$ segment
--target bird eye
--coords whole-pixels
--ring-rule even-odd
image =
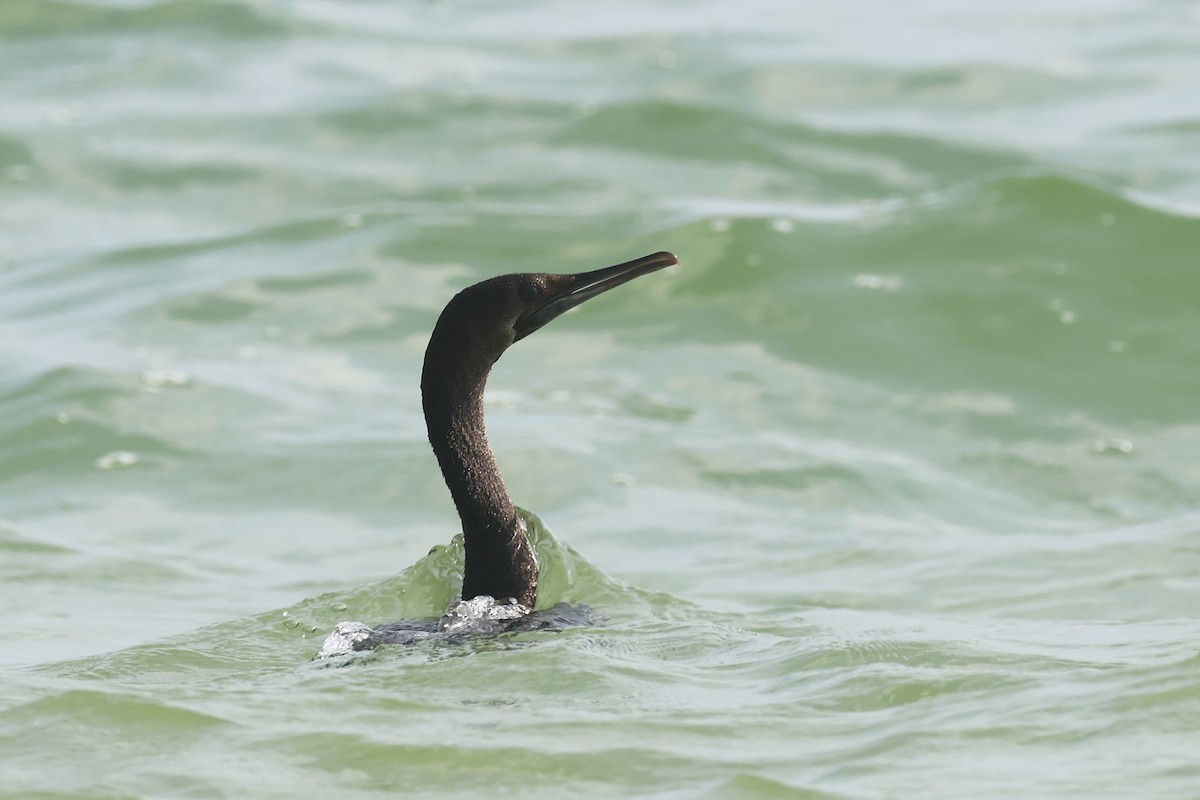
[[[519,290],[519,295],[522,300],[526,302],[532,302],[536,300],[540,294],[539,287],[531,283],[522,284]]]

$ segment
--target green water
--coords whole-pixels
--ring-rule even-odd
[[[3,798],[590,797],[733,798],[1200,797],[1200,401],[1200,10],[1175,1],[529,4],[304,0],[0,0],[0,786]],[[517,345],[496,367],[487,394],[492,443],[516,501],[541,516],[542,602],[585,602],[608,616],[607,626],[381,652],[338,669],[308,663],[336,622],[438,614],[454,594],[457,520],[424,437],[417,386],[423,347],[440,307],[460,287],[502,271],[587,271],[661,249],[676,251],[683,265],[614,291]]]

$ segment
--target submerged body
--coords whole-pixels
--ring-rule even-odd
[[[549,609],[534,611],[518,603],[498,603],[490,596],[480,596],[467,600],[455,601],[439,620],[409,619],[383,624],[373,628],[359,622],[341,622],[326,639],[316,659],[324,659],[389,645],[406,645],[437,639],[453,641],[471,636],[492,636],[510,632],[560,629],[601,624],[603,619],[587,606],[559,604]]]
[[[537,596],[538,565],[525,527],[512,501],[487,440],[482,397],[490,369],[507,348],[571,308],[629,280],[678,263],[674,255],[662,252],[600,270],[577,274],[520,273],[496,277],[464,289],[449,302],[438,319],[426,351],[421,380],[423,408],[430,442],[461,520],[464,543],[464,574],[461,598],[440,621],[392,623],[372,629],[360,623],[341,623],[328,639],[318,658],[371,648],[383,644],[404,644],[442,636],[547,628],[573,616],[533,611]]]

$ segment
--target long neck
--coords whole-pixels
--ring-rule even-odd
[[[422,397],[429,439],[462,522],[465,546],[463,599],[487,594],[497,599],[512,597],[530,607],[534,606],[538,568],[522,522],[518,517],[487,440],[483,408],[483,394],[491,363],[443,346],[436,333],[427,350],[422,379]]]

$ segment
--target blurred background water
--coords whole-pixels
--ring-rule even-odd
[[[0,16],[0,796],[8,797],[384,797],[1198,797],[1200,710],[1200,414],[1200,6],[1171,0],[832,2],[527,4],[326,0],[2,0]],[[393,650],[332,670],[307,663],[336,622],[438,614],[454,593],[457,520],[425,440],[417,387],[422,350],[439,309],[461,286],[504,271],[584,271],[664,248],[684,263],[598,300],[508,352],[488,385],[490,436],[516,501],[542,517],[543,602],[586,602],[609,616],[607,627]]]

